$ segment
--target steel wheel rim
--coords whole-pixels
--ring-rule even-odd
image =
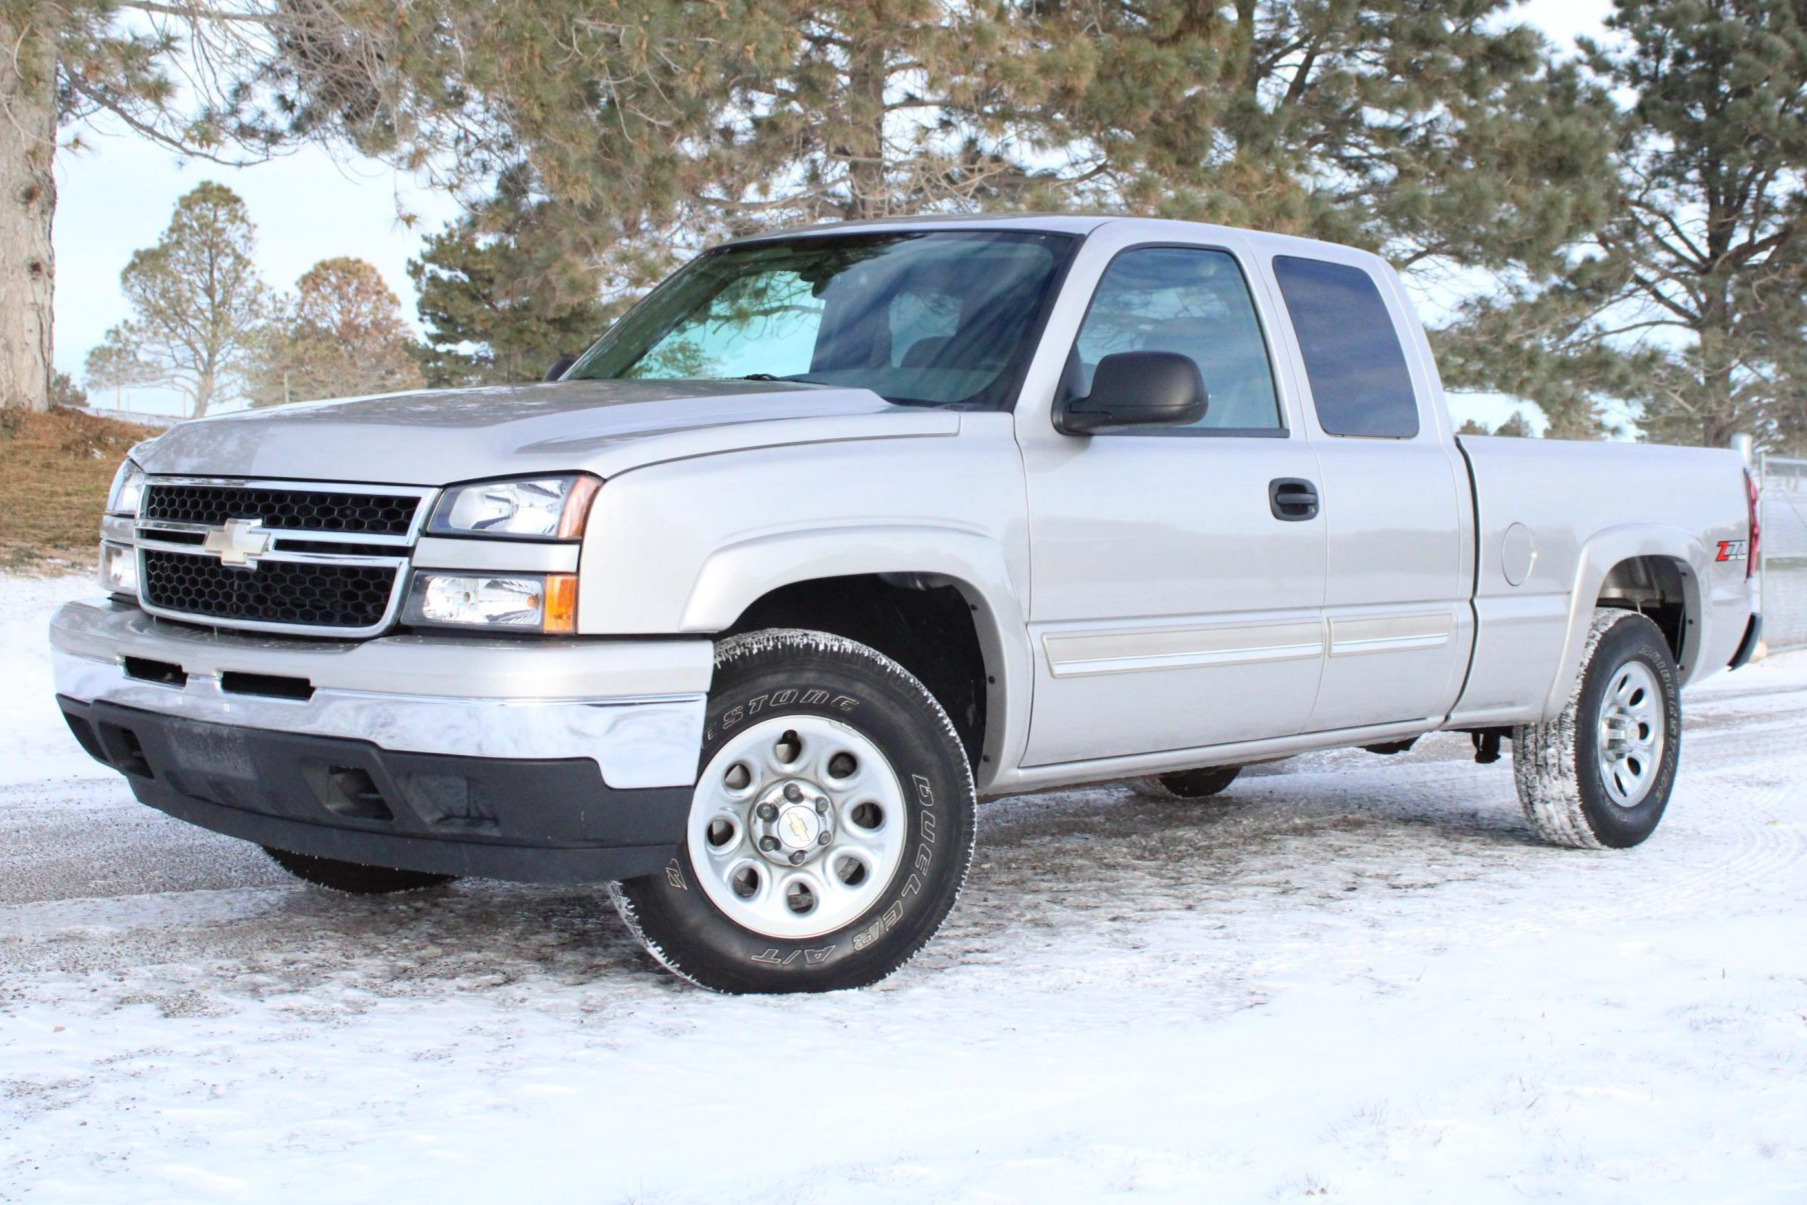
[[[1620,808],[1636,807],[1650,794],[1660,770],[1666,746],[1666,706],[1655,673],[1642,661],[1630,661],[1615,669],[1602,702],[1597,732],[1598,766],[1601,780],[1609,801]]]
[[[908,825],[899,778],[876,744],[851,727],[827,717],[792,715],[764,720],[731,737],[711,759],[696,784],[687,832],[691,866],[706,896],[737,925],[769,938],[807,939],[845,927],[878,901],[902,861]]]

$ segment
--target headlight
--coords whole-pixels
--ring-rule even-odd
[[[570,574],[539,575],[447,573],[420,570],[414,576],[405,613],[406,622],[419,625],[568,634],[576,630],[577,577]]]
[[[138,581],[136,551],[132,546],[104,541],[101,545],[99,567],[99,582],[102,588],[111,594],[127,595],[136,598],[138,591]]]
[[[116,473],[108,497],[107,514],[136,516],[141,502],[147,476],[129,457],[120,466]]]
[[[581,537],[590,505],[601,482],[593,476],[572,474],[475,483],[448,488],[435,508],[427,530],[436,534],[473,535],[508,538],[573,540]]]

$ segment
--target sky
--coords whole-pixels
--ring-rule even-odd
[[[184,159],[137,136],[104,128],[81,130],[84,149],[60,152],[57,159],[59,198],[53,239],[57,258],[55,364],[80,382],[87,353],[129,312],[118,286],[119,273],[135,250],[155,244],[178,198],[206,179],[225,183],[244,198],[258,234],[257,256],[266,280],[274,287],[291,291],[300,275],[321,259],[338,256],[362,257],[377,267],[413,321],[416,297],[405,268],[423,241],[458,215],[456,202],[373,160],[308,147],[255,167],[234,168]],[[1579,36],[1600,34],[1611,0],[1531,0],[1518,11],[1565,49]],[[1487,394],[1451,398],[1458,422],[1471,416],[1495,426],[1520,407],[1513,400]],[[182,400],[171,391],[129,390],[117,399],[129,410],[178,413]],[[1526,406],[1527,417],[1541,429],[1541,414]],[[113,406],[115,398],[94,396],[94,406]]]

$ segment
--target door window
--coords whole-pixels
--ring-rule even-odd
[[[1098,362],[1110,354],[1135,351],[1164,351],[1184,354],[1197,364],[1209,398],[1205,416],[1192,426],[1125,429],[1125,434],[1275,432],[1284,430],[1269,357],[1248,285],[1234,257],[1223,251],[1176,247],[1147,247],[1125,251],[1112,261],[1098,287],[1078,337],[1068,371],[1067,388],[1071,397],[1087,396]]]
[[[1296,334],[1321,428],[1329,435],[1410,438],[1419,432],[1419,417],[1411,378],[1391,315],[1371,276],[1360,267],[1297,257],[1275,257],[1275,273]]]

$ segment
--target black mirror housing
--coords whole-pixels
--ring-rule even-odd
[[[1085,434],[1106,427],[1146,425],[1191,425],[1204,417],[1208,406],[1207,391],[1196,363],[1184,354],[1162,351],[1134,351],[1104,356],[1094,371],[1091,392],[1085,397],[1071,399],[1056,407],[1055,426],[1064,434]]]
[[[576,358],[569,356],[560,356],[542,378],[545,382],[558,381],[576,362]]]

